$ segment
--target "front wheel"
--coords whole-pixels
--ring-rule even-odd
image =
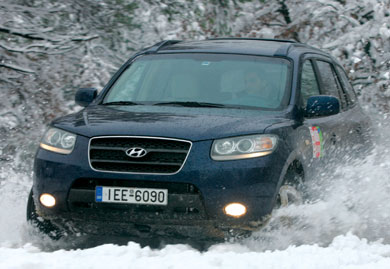
[[[57,240],[62,237],[62,233],[60,229],[49,221],[44,219],[40,217],[36,209],[35,203],[33,197],[33,190],[31,189],[28,199],[26,217],[27,217],[27,221],[35,227],[42,233],[47,235],[52,239]]]
[[[289,168],[286,173],[285,177],[281,186],[278,193],[276,204],[276,208],[285,207],[293,204],[298,205],[303,204],[305,197],[304,179],[304,175],[302,167],[296,164],[292,164]]]

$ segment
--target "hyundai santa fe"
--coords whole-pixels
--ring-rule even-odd
[[[118,71],[101,91],[91,88],[82,88],[77,91],[74,101],[85,109],[54,120],[44,134],[35,158],[33,186],[28,200],[27,219],[45,233],[54,232],[130,236],[139,238],[166,237],[193,238],[225,238],[235,232],[249,232],[260,228],[267,222],[274,208],[302,202],[304,194],[304,182],[331,157],[350,149],[358,149],[366,145],[369,122],[358,103],[356,95],[341,65],[327,53],[307,45],[287,40],[231,38],[196,41],[164,41],[136,53]]]

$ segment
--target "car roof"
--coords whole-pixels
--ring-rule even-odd
[[[291,40],[271,39],[239,38],[218,38],[214,39],[209,39],[197,41],[166,40],[158,43],[142,51],[142,53],[177,53],[181,52],[200,53],[225,53],[244,54],[268,56],[287,56],[294,51],[297,52],[306,53],[310,52],[329,56],[328,54],[320,50],[305,44],[297,42]]]

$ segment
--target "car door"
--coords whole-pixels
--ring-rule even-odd
[[[360,119],[362,119],[362,111],[359,111],[360,107],[351,105],[353,100],[348,94],[342,86],[342,82],[336,69],[336,65],[331,60],[321,59],[317,59],[315,61],[321,82],[321,91],[323,94],[335,96],[340,100],[340,112],[332,118],[335,129],[332,131],[332,146],[331,151],[334,156],[338,158],[351,157],[352,152],[351,149],[358,145],[359,145],[358,140],[362,130]]]
[[[347,101],[347,107],[345,113],[345,122],[347,126],[348,130],[348,135],[346,141],[348,144],[349,149],[353,152],[356,150],[363,150],[370,149],[371,145],[371,121],[369,117],[364,113],[362,109],[358,103],[357,96],[344,70],[340,65],[336,64],[335,69],[337,73],[338,78],[342,87],[343,92]]]
[[[340,130],[342,127],[342,112],[335,115],[319,117],[304,117],[303,125],[310,133],[312,142],[308,143],[311,150],[311,156],[312,160],[321,160],[326,161],[331,159],[338,146],[339,140],[339,136],[342,135]],[[325,90],[329,85],[324,82],[326,79],[326,75],[321,74],[322,71],[316,63],[319,59],[317,55],[308,56],[301,61],[300,84],[300,101],[302,109],[306,108],[307,99],[312,96],[321,95],[334,95],[335,91],[338,89],[330,91]],[[331,85],[332,89],[337,86]]]

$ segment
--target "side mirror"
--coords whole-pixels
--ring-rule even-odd
[[[306,116],[309,117],[318,117],[334,115],[339,113],[340,111],[340,104],[339,99],[333,96],[320,95],[318,96],[312,96],[308,98],[306,108]]]
[[[81,88],[76,92],[75,99],[76,104],[81,105],[79,106],[85,107],[87,106],[96,98],[97,94],[97,89],[93,88]]]

